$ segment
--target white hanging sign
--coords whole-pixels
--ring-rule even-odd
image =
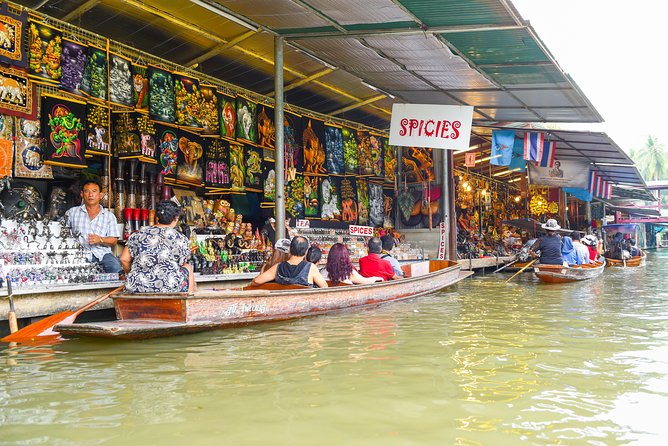
[[[392,110],[389,144],[394,146],[423,147],[459,150],[469,149],[472,122],[473,106],[436,105],[432,104],[394,104]]]

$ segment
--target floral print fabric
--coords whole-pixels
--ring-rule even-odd
[[[185,292],[188,288],[188,272],[182,266],[187,260],[190,254],[188,239],[173,228],[148,226],[133,234],[126,242],[132,258],[131,271],[127,276],[126,291],[134,293],[158,293]]]

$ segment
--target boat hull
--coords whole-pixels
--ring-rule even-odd
[[[357,308],[367,307],[428,294],[458,282],[473,273],[459,271],[460,267],[455,262],[441,261],[431,261],[423,275],[369,285],[340,286],[321,289],[311,289],[269,290],[265,289],[219,290],[199,292],[192,295],[180,294],[127,294],[114,297],[114,304],[118,320],[106,322],[58,325],[55,329],[61,334],[67,336],[85,336],[136,339],[169,336],[201,331],[247,325],[256,323],[285,320]]]
[[[645,266],[646,262],[646,253],[641,256],[635,256],[628,260],[624,261],[625,260],[613,259],[612,258],[608,259],[606,257],[607,266],[612,267],[636,267]]]
[[[605,262],[597,262],[593,264],[587,264],[568,267],[559,265],[546,265],[534,264],[534,273],[539,280],[546,283],[565,283],[591,279],[599,276],[603,271],[605,267]]]

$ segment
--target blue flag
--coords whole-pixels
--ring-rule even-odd
[[[591,202],[592,200],[592,195],[593,195],[589,190],[580,188],[563,188],[563,192],[567,193],[574,196],[580,200],[583,201],[587,202]]]
[[[489,164],[503,166],[508,166],[511,161],[515,138],[515,134],[514,130],[493,130],[492,135],[491,156]]]
[[[514,171],[525,172],[526,170],[526,161],[523,157],[524,151],[524,143],[522,139],[516,139],[514,143],[512,154],[512,159],[509,165],[509,169]]]

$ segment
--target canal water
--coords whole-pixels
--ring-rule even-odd
[[[476,277],[437,294],[366,310],[165,339],[129,342],[79,339],[46,346],[0,348],[0,445],[314,445],[577,445],[668,444],[668,279],[668,250],[651,253],[645,268],[609,269],[598,279],[572,284],[540,285],[528,274],[504,284],[510,273]]]

